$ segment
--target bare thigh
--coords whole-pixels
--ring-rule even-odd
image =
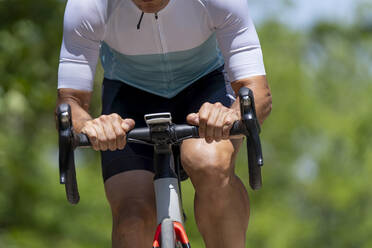
[[[242,142],[242,139],[225,140],[209,144],[203,139],[191,139],[184,141],[181,147],[181,157],[183,166],[185,170],[189,175],[194,184],[198,184],[197,180],[204,184],[206,183],[205,179],[209,178],[218,180],[222,177],[228,177],[234,175],[234,168],[235,160]]]
[[[155,196],[153,182],[153,173],[143,170],[134,170],[118,174],[106,180],[105,185],[106,196],[110,204],[112,211],[114,220],[120,218],[124,218],[128,216],[135,216],[137,215],[142,216],[146,219],[155,217]],[[154,220],[145,220],[151,222]]]

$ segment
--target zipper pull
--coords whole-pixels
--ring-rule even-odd
[[[158,17],[158,13],[155,13],[155,18],[157,21]]]
[[[137,25],[137,30],[139,30],[141,25],[142,20],[144,15],[144,13],[143,11],[140,17],[139,21]]]

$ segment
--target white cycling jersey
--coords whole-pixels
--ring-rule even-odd
[[[58,84],[58,88],[70,88],[91,91],[98,58],[100,55],[106,79],[117,80],[160,96],[171,98],[188,86],[205,75],[225,64],[228,80],[232,82],[236,80],[258,75],[265,75],[265,71],[260,44],[254,25],[249,15],[247,0],[170,0],[167,6],[156,14],[145,13],[139,27],[138,26],[142,11],[130,0],[69,0],[66,7],[64,21],[64,32],[60,58]]]

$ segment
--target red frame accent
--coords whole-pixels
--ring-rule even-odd
[[[159,248],[160,246],[160,238],[161,228],[161,224],[159,224],[156,230],[153,244],[153,248]]]
[[[185,230],[183,226],[180,222],[173,221],[174,229],[176,236],[177,241],[181,242],[183,245],[187,245],[189,244],[189,240],[186,234]],[[161,228],[161,224],[159,224],[156,230],[153,243],[153,248],[160,248],[160,242]]]
[[[173,222],[176,235],[178,241],[179,241],[183,244],[188,244],[189,242],[189,241],[184,228],[182,224],[178,222],[174,222],[176,221]]]

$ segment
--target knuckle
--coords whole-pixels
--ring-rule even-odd
[[[109,116],[105,115],[103,115],[99,117],[100,120],[106,122],[104,121],[108,121],[110,119]]]
[[[199,113],[202,112],[202,113],[208,111],[210,108],[211,104],[207,102],[205,103],[201,106],[201,107],[199,111]]]
[[[111,118],[116,119],[121,119],[120,115],[116,114],[118,113],[114,113],[110,115]]]
[[[205,102],[202,106],[203,107],[209,107],[211,104],[209,102]]]
[[[104,121],[99,118],[95,119],[93,122],[93,126],[98,127],[100,127],[101,128],[104,123]]]
[[[219,102],[217,102],[213,104],[215,105],[213,106],[218,107],[222,107],[223,105]]]

